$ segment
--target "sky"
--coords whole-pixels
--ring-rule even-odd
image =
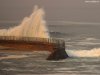
[[[87,22],[100,23],[100,0],[0,0],[0,22],[5,21],[21,21],[25,16],[29,16],[32,12],[35,5],[37,5],[42,8],[44,8],[44,9],[46,13],[46,20],[49,21],[67,21],[82,22]]]

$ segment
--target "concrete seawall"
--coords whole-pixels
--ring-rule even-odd
[[[16,49],[16,50],[20,51],[24,50],[22,51],[47,51],[51,52],[51,53],[47,59],[50,60],[54,60],[65,59],[67,56],[68,58],[68,56],[65,51],[65,42],[63,40],[59,39],[46,38],[42,38],[28,37],[22,37],[8,36],[0,36],[0,46],[2,46]]]

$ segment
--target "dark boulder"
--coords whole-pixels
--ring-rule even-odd
[[[49,57],[48,56],[47,60],[58,60],[65,59],[69,57],[66,52],[65,49],[59,49],[61,48],[58,49],[51,53]]]

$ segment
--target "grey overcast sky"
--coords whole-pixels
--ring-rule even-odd
[[[0,0],[0,21],[18,21],[22,20],[25,16],[29,16],[32,13],[34,5],[39,5],[39,6],[44,8],[46,12],[46,20],[51,21],[68,21],[83,22],[96,22],[100,23],[100,1],[98,0],[93,1],[95,2],[93,2],[87,2],[92,0]],[[96,3],[95,1],[97,1]]]

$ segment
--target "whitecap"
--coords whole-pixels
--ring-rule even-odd
[[[95,49],[87,50],[66,50],[67,53],[69,57],[100,57],[100,48],[93,48]]]

